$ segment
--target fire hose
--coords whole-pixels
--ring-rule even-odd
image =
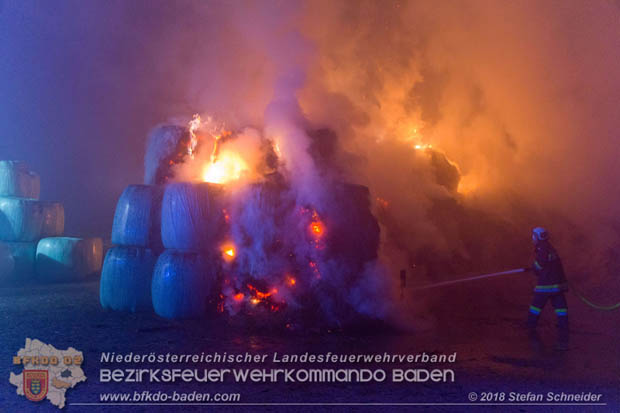
[[[530,268],[520,268],[516,269],[491,273],[453,280],[436,283],[416,288],[412,291],[419,291],[434,288],[460,283],[493,277],[513,274],[527,272],[531,270]],[[604,311],[611,311],[620,308],[620,302],[607,306],[595,304],[574,288],[572,284],[567,283],[572,291],[587,305],[597,310]]]

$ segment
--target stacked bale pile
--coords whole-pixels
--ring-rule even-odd
[[[133,312],[151,309],[151,282],[157,256],[163,249],[161,239],[160,224],[163,187],[150,185],[131,185],[125,189],[118,202],[114,218],[111,241],[114,246],[107,252],[103,267],[100,288],[100,301],[103,307],[119,311],[129,311]]]
[[[222,233],[224,222],[221,202],[222,192],[218,185],[203,183],[173,183],[165,186],[153,185],[131,185],[122,194],[117,205],[112,232],[113,247],[108,251],[104,262],[100,286],[100,300],[102,307],[118,311],[134,312],[153,308],[158,315],[172,319],[198,317],[205,314],[209,297],[216,279],[218,261],[209,256],[216,251],[216,244]]]
[[[224,229],[223,202],[223,191],[218,185],[207,183],[175,183],[167,185],[165,190],[162,205],[161,231],[163,244],[166,249],[157,261],[152,282],[152,301],[155,312],[162,317],[173,319],[197,317],[205,314],[209,297],[216,282],[218,260],[209,256],[217,251],[217,242],[220,238]]]
[[[41,281],[70,281],[83,279],[97,272],[101,266],[101,240],[97,238],[85,239],[60,237],[64,231],[64,208],[59,202],[39,201],[40,187],[40,177],[30,170],[23,161],[0,161],[0,282],[22,282],[36,274]]]

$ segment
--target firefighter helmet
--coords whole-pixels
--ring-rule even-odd
[[[532,238],[534,242],[548,240],[549,238],[549,234],[546,229],[545,229],[541,227],[537,227],[532,230]]]

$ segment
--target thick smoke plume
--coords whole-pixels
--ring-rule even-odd
[[[380,263],[390,280],[405,266],[419,283],[458,273],[525,265],[529,259],[529,229],[535,225],[547,226],[564,258],[570,278],[617,292],[620,237],[616,210],[620,195],[617,173],[620,90],[620,10],[617,2],[380,1],[156,2],[92,4],[92,10],[67,2],[53,10],[9,2],[0,13],[2,30],[23,35],[24,26],[55,33],[42,54],[50,77],[71,79],[72,92],[41,79],[31,78],[38,90],[49,90],[34,110],[23,107],[16,88],[12,93],[18,103],[4,112],[2,136],[29,135],[25,141],[7,142],[7,153],[30,160],[40,136],[52,136],[72,149],[67,174],[89,188],[103,176],[116,180],[95,193],[114,200],[124,185],[140,180],[144,137],[152,126],[179,116],[183,127],[192,113],[209,114],[235,132],[246,130],[264,155],[263,141],[277,142],[286,162],[278,170],[290,185],[285,193],[295,205],[325,205],[331,194],[324,182],[343,181],[367,185],[381,230]],[[27,83],[16,67],[29,67],[32,37],[24,36],[1,46],[14,65],[1,68],[6,85]],[[33,116],[51,106],[60,116],[38,116],[43,127],[33,129]],[[68,196],[68,217],[75,210],[84,202]],[[77,62],[80,76],[69,76],[71,59]],[[111,168],[110,160],[97,160],[104,153],[121,163]],[[112,201],[99,213],[111,219]],[[62,61],[52,61],[55,50],[63,50]],[[75,48],[67,44],[74,38],[84,39]],[[322,139],[309,136],[323,129]],[[248,211],[237,211],[249,220]]]

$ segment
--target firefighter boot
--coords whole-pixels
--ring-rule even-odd
[[[566,315],[558,315],[557,326],[558,339],[556,344],[555,349],[559,351],[565,351],[569,349],[568,345],[569,343],[569,337],[568,320]]]

